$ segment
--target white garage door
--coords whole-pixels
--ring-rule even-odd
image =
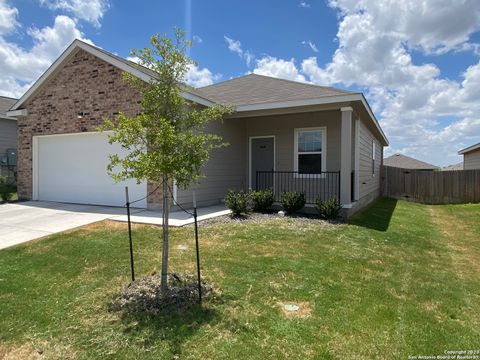
[[[80,133],[74,134],[35,137],[34,142],[34,198],[39,200],[115,206],[123,206],[125,202],[125,186],[129,186],[130,201],[146,197],[146,183],[136,184],[135,179],[119,183],[115,183],[107,173],[108,155],[118,153],[121,157],[124,152],[118,144],[109,145],[106,133]],[[137,207],[146,207],[146,199],[133,205]]]

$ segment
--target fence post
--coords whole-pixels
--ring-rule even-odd
[[[202,300],[201,277],[200,268],[199,246],[198,235],[198,230],[197,213],[196,198],[195,191],[193,191],[193,204],[194,210],[193,208],[194,222],[194,231],[195,235],[196,251],[197,273],[198,288],[199,296],[199,303],[201,306]]]

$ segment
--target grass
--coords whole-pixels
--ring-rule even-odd
[[[0,251],[0,356],[5,358],[80,359],[100,358],[105,359],[306,359],[406,359],[410,355],[440,355],[449,350],[479,349],[480,330],[480,205],[427,206],[408,202],[383,199],[348,224],[332,225],[320,221],[283,218],[202,226],[200,236],[203,275],[219,289],[215,298],[208,300],[202,309],[195,308],[184,314],[167,318],[113,313],[107,310],[108,302],[129,282],[128,243],[125,224],[104,222]],[[137,274],[148,275],[160,268],[161,230],[151,226],[133,226]],[[195,272],[195,257],[191,227],[171,230],[170,271]],[[288,316],[282,310],[282,304],[292,302],[301,305],[300,316]],[[187,245],[187,251],[179,250],[178,245]]]

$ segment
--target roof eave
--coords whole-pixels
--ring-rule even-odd
[[[0,119],[7,120],[11,120],[15,121],[17,120],[16,117],[14,117],[8,116],[8,112],[7,115],[0,115]]]
[[[385,146],[389,146],[389,142],[386,136],[380,126],[363,94],[359,93],[353,93],[351,94],[329,96],[317,98],[301,100],[295,100],[279,102],[259,103],[253,104],[239,105],[235,108],[237,112],[244,112],[288,108],[304,106],[319,105],[338,103],[343,102],[360,101],[364,107],[381,136]]]
[[[469,152],[479,149],[480,149],[480,143],[478,143],[463,149],[459,151],[458,150],[458,155],[462,155]]]

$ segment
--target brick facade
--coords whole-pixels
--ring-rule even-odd
[[[119,110],[131,116],[140,112],[139,94],[122,79],[122,70],[80,49],[59,69],[57,73],[42,86],[31,100],[25,106],[28,116],[18,119],[18,193],[20,199],[32,199],[32,137],[36,135],[47,135],[97,131],[98,126],[102,124],[104,117],[113,118]],[[157,207],[161,203],[159,194],[155,194],[149,201],[149,206]],[[148,194],[155,188],[150,182],[147,187]],[[83,113],[82,119],[78,117],[79,113]]]

